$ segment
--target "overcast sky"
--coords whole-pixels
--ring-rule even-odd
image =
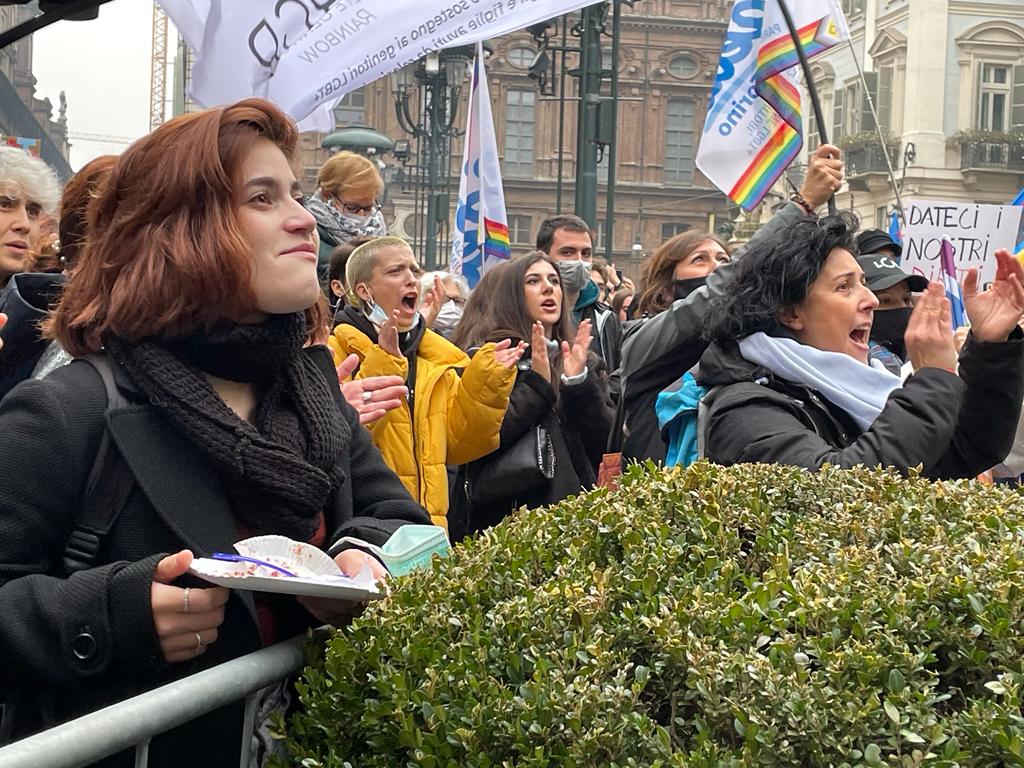
[[[148,132],[149,122],[152,4],[151,0],[115,0],[100,7],[98,19],[84,22],[60,21],[34,34],[34,73],[37,79],[37,98],[50,97],[56,119],[61,89],[65,91],[68,104],[67,115],[69,132],[123,137],[134,139]],[[121,152],[126,143],[100,143],[92,140],[72,139],[71,164],[74,170],[97,155]],[[177,36],[172,27],[169,42],[169,65],[173,59]],[[171,93],[170,71],[168,77],[168,98]]]

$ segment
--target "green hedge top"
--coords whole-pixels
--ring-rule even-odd
[[[781,466],[752,465],[724,468],[702,463],[683,471],[629,471],[619,491],[584,494],[550,509],[520,513],[425,572],[400,580],[393,594],[333,638],[299,684],[304,711],[288,722],[287,741],[293,764],[307,766],[475,766],[1024,765],[1024,719],[1021,715],[1024,594],[1024,505],[1015,491],[963,481],[936,484],[881,471],[824,469],[819,474]]]

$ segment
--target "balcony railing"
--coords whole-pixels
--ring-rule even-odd
[[[845,171],[847,176],[851,177],[874,173],[887,173],[887,168],[885,156],[882,146],[874,145],[849,148],[845,152]],[[889,147],[889,155],[893,168],[897,167],[897,157],[898,149]]]
[[[991,170],[1024,171],[1024,146],[1018,143],[974,141],[961,144],[961,169],[980,169]]]

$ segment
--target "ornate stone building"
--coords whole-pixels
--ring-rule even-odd
[[[727,21],[729,0],[638,0],[632,9],[624,6],[619,62],[619,86],[613,259],[626,273],[636,277],[640,258],[673,234],[689,228],[713,229],[728,224],[736,209],[695,169],[694,158]],[[514,253],[531,249],[536,228],[546,215],[573,211],[576,104],[575,80],[569,76],[561,156],[563,184],[561,206],[557,208],[560,100],[541,95],[529,72],[538,45],[526,31],[491,40],[493,50],[487,64]],[[336,110],[338,126],[367,125],[397,140],[407,138],[397,122],[390,80],[385,78],[348,95]],[[412,236],[417,224],[413,201],[392,183],[388,211],[396,233]],[[303,179],[307,189],[314,189],[316,170],[329,154],[321,148],[322,134],[303,135]],[[604,251],[606,185],[601,182],[598,193],[598,248]],[[601,38],[606,69],[612,66],[610,38]],[[458,169],[462,143],[454,141],[452,169]],[[454,209],[458,180],[453,178],[451,204]],[[463,105],[454,125],[464,126]],[[385,161],[401,174],[400,166],[390,157]]]
[[[49,99],[38,99],[35,95],[36,79],[32,73],[32,39],[30,35],[0,51],[0,135],[40,140],[40,155],[65,181],[72,173],[68,162],[69,148],[67,137],[66,106],[62,99],[57,119],[53,120],[53,107]],[[6,30],[33,16],[32,11],[22,6],[0,6],[0,30]]]

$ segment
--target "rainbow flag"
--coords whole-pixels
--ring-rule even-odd
[[[802,147],[801,86],[795,67],[798,62],[796,45],[788,33],[777,0],[735,0],[733,7],[696,159],[697,166],[706,177],[746,211],[756,207],[785,169],[799,154]],[[803,48],[808,58],[820,54],[849,36],[842,11],[836,0],[786,0]]]
[[[452,242],[450,272],[464,276],[472,289],[488,268],[510,258],[511,248],[493,118],[485,70],[482,44],[478,43],[471,82],[464,155]]]

